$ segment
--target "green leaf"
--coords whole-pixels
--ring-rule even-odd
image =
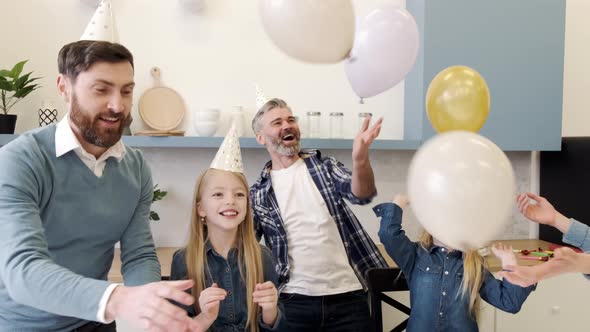
[[[150,211],[149,220],[159,221],[160,219],[159,215],[155,212],[154,211]]]
[[[13,91],[13,88],[11,83],[5,80],[1,79],[0,80],[0,90]]]
[[[17,90],[20,89],[24,88],[25,86],[26,81],[28,80],[30,75],[33,72],[30,72],[25,75],[20,77],[14,81],[14,85]]]
[[[152,202],[158,201],[162,199],[166,196],[168,192],[157,189],[158,185],[159,184],[155,184],[153,187],[153,195]],[[159,214],[154,211],[150,211],[149,220],[153,220],[158,221],[160,220]]]
[[[17,79],[20,75],[22,71],[25,64],[28,60],[23,60],[25,61],[18,62],[12,69],[9,75],[11,77],[14,79]]]
[[[163,199],[168,193],[167,191],[163,191],[159,189],[157,189],[158,185],[157,183],[153,188],[153,195],[152,202],[158,201]]]
[[[32,85],[25,88],[19,90],[14,93],[14,97],[19,98],[23,98],[38,87],[38,85]]]
[[[10,71],[6,70],[0,70],[0,77],[4,78],[5,77],[10,77]]]
[[[158,201],[163,199],[167,194],[167,192],[166,191],[162,191],[158,189],[159,190],[154,191],[153,201]]]
[[[32,78],[25,82],[26,83],[22,86],[27,86],[31,83],[41,78],[39,77],[36,77]]]

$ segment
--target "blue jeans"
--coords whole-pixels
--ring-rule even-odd
[[[280,294],[279,300],[284,306],[288,327],[285,331],[304,331],[308,332],[317,331],[327,332],[331,331],[346,332],[369,331],[371,326],[368,302],[366,292],[361,290],[346,293],[323,296],[309,296],[297,294],[290,294],[284,293]]]

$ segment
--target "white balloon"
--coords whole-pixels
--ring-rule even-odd
[[[356,29],[354,45],[351,51],[351,57],[345,61],[345,72],[352,88],[359,97],[364,98],[375,96],[393,87],[403,80],[413,67],[419,51],[419,32],[416,21],[408,11],[391,4],[383,4],[373,10],[357,24]]]
[[[260,0],[260,14],[265,31],[276,46],[289,56],[305,62],[318,63],[335,63],[344,59],[352,49],[354,38],[354,15],[352,2],[348,0]]]
[[[515,197],[515,179],[511,163],[501,149],[489,140],[475,133],[463,131],[453,131],[438,135],[426,142],[415,155],[411,162],[408,175],[408,193],[413,211],[422,225],[432,236],[450,247],[464,251],[478,248],[488,245],[490,241],[496,239],[509,224]]]

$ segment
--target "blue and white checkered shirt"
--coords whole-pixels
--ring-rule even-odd
[[[368,269],[378,267],[387,267],[387,263],[374,243],[351,210],[344,201],[345,199],[354,204],[364,205],[370,203],[376,192],[369,198],[361,199],[355,196],[351,191],[352,173],[343,164],[331,157],[322,158],[321,154],[317,149],[300,153],[309,171],[311,176],[326,204],[330,214],[337,224],[351,266],[362,284],[366,289],[365,273]],[[250,189],[250,195],[252,202],[256,235],[260,239],[263,235],[266,244],[271,250],[277,262],[276,270],[279,276],[279,290],[289,281],[289,264],[287,240],[284,224],[272,186],[271,173],[271,160],[265,166],[259,179]]]

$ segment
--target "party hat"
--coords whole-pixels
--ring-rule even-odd
[[[243,166],[240,148],[239,138],[235,124],[233,124],[230,129],[220,147],[210,167],[211,168],[233,172],[243,173]]]
[[[107,41],[115,43],[119,43],[119,38],[111,3],[110,0],[102,0],[100,4],[97,8],[80,39],[81,40],[94,40]]]
[[[258,111],[268,100],[265,96],[262,90],[259,85],[255,83],[256,93],[256,110]]]

